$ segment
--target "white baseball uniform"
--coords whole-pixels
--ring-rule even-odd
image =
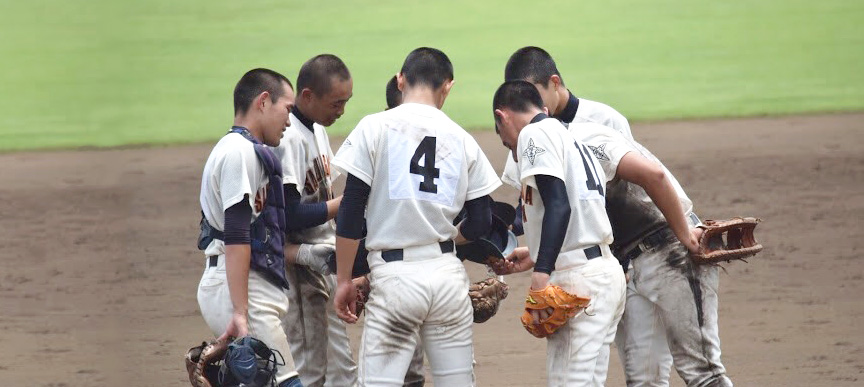
[[[556,119],[546,118],[522,128],[517,143],[519,172],[518,179],[522,183],[523,223],[530,256],[536,259],[540,244],[545,207],[539,194],[534,192],[537,188],[535,176],[542,175],[555,177],[565,182],[571,212],[566,235],[548,282],[571,292],[588,287],[592,300],[590,306],[547,338],[547,373],[549,386],[603,386],[608,371],[609,349],[624,310],[625,294],[625,281],[623,273],[609,246],[613,239],[611,227],[605,211],[604,191],[607,173],[589,150]]]
[[[332,304],[332,298],[335,291],[335,275],[322,275],[302,265],[288,265],[286,272],[290,285],[289,296],[292,307],[288,312],[291,323],[286,330],[293,356],[303,385],[307,387],[331,386],[336,387],[356,385],[357,379],[357,366],[353,359],[345,324],[336,314]],[[274,152],[282,161],[284,184],[295,184],[300,194],[301,203],[325,202],[333,198],[332,180],[338,177],[338,172],[331,171],[330,162],[333,156],[326,130],[323,126],[299,119],[296,108],[289,116],[291,126],[287,129],[279,146]],[[335,244],[335,225],[331,219],[322,224],[298,231],[288,232],[287,242],[298,244]]]
[[[627,309],[621,322],[616,340],[629,386],[667,386],[673,361],[678,373],[689,386],[731,386],[720,359],[717,304],[719,275],[717,266],[693,264],[688,252],[670,230],[663,215],[644,190],[635,184],[616,179],[607,184],[607,210],[614,229],[616,255],[630,261],[632,278],[628,284]],[[607,159],[614,165],[628,152],[634,152],[661,165],[676,191],[683,210],[694,227],[699,221],[692,212],[693,204],[671,172],[648,150],[611,129],[590,124],[572,123],[569,128],[577,137],[582,138],[598,159]]]
[[[613,128],[629,139],[633,139],[629,123],[623,115],[611,107],[605,104],[583,98],[577,98],[571,92],[569,101],[563,112],[561,113],[562,117],[554,117],[560,119],[565,127],[569,126],[571,122],[580,123],[594,123]],[[507,157],[505,166],[501,178],[503,182],[515,187],[521,190],[521,184],[516,177],[518,174],[518,168],[517,164],[512,157]]]
[[[500,181],[476,141],[457,124],[436,107],[414,103],[405,103],[393,109],[366,116],[351,133],[336,154],[333,165],[363,181],[371,187],[366,214],[367,229],[366,246],[369,252],[371,295],[367,304],[360,355],[359,384],[373,386],[401,386],[414,353],[418,330],[426,351],[435,385],[446,386],[473,386],[472,308],[466,291],[469,281],[463,265],[453,252],[452,240],[458,233],[452,222],[466,201],[488,195],[500,186]]]
[[[205,165],[201,182],[200,204],[205,217],[215,229],[224,230],[224,211],[242,200],[246,194],[255,218],[260,214],[268,181],[263,167],[257,157],[252,143],[237,133],[229,133],[220,140],[213,149]],[[279,383],[297,374],[284,330],[288,323],[288,290],[275,285],[255,270],[250,270],[248,282],[248,332],[272,348],[279,351],[287,364],[278,368],[276,378]],[[226,274],[225,247],[223,240],[214,239],[205,250],[206,261],[204,272],[198,286],[197,297],[203,318],[215,336],[222,335],[230,322],[233,311]]]

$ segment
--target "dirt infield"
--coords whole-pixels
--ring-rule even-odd
[[[195,294],[204,261],[195,247],[199,215],[198,198],[201,168],[213,144],[182,147],[0,154],[0,337],[0,386],[188,386],[181,359],[185,350],[210,335],[199,313]],[[864,114],[637,124],[633,135],[662,159],[685,187],[703,219],[753,214],[765,220],[756,233],[766,250],[748,263],[726,264],[727,273],[721,275],[720,323],[724,362],[733,381],[740,386],[851,386],[864,384],[864,304],[859,298],[864,292],[864,243],[860,226],[864,213]],[[545,386],[545,343],[526,334],[517,319],[529,275],[511,276],[511,295],[496,318],[474,328],[478,386]],[[475,133],[495,166],[502,167],[505,153],[494,133]],[[623,378],[617,355],[613,355],[608,386],[622,386]],[[517,192],[505,187],[496,192],[496,199],[514,201]],[[350,327],[355,349],[362,326]],[[477,265],[467,264],[474,278],[483,273]]]

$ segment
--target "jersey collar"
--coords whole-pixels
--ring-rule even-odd
[[[573,93],[568,91],[569,97],[567,104],[561,113],[554,117],[566,123],[571,123],[575,118],[579,103],[579,99],[572,94]]]
[[[296,104],[292,109],[292,114],[310,131],[314,133],[314,121],[306,117],[299,109]]]
[[[240,126],[232,126],[231,131],[230,129],[229,133],[238,133],[251,142],[255,144],[260,144],[262,143],[255,138],[254,138],[246,127]]]
[[[539,122],[547,118],[550,118],[546,114],[541,112],[534,116],[530,122],[531,124]]]

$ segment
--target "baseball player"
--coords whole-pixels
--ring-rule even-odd
[[[403,387],[421,387],[425,385],[425,372],[423,366],[423,359],[424,359],[422,342],[418,334],[418,343],[416,347],[411,361],[405,376]],[[392,109],[402,104],[402,93],[399,89],[397,76],[394,75],[386,84],[385,93],[385,97],[387,108],[386,110]]]
[[[288,288],[283,255],[284,203],[281,166],[275,156],[262,144],[275,147],[279,144],[294,102],[294,95],[290,81],[282,75],[268,69],[255,69],[245,73],[234,89],[234,127],[214,147],[205,165],[202,177],[200,203],[203,215],[199,246],[207,257],[197,296],[202,315],[213,333],[223,339],[252,335],[281,353],[285,364],[277,368],[276,379],[280,387],[295,387],[302,386],[295,369],[285,332],[288,303]]]
[[[632,265],[631,279],[628,283],[627,308],[621,322],[616,339],[629,386],[667,386],[673,360],[679,374],[690,386],[731,385],[720,359],[719,337],[717,323],[717,291],[719,284],[719,274],[716,267],[696,267],[686,254],[693,249],[679,227],[674,231],[676,221],[664,216],[659,203],[633,181],[623,178],[612,181],[607,188],[607,208],[615,236],[614,250],[625,270]],[[607,120],[597,113],[590,119],[580,118],[584,100],[580,99],[573,109],[565,107],[563,111],[576,110],[576,115],[559,115],[566,125],[601,159],[610,157],[608,151],[619,144],[618,149],[628,149],[661,166],[664,173],[675,188],[678,199],[692,227],[701,223],[693,211],[693,204],[672,174],[649,151],[633,140],[628,127],[625,132],[622,120],[613,119],[621,114],[606,112]],[[523,79],[533,83],[548,106],[559,106],[561,91],[547,93],[560,77],[553,59],[542,49],[527,47],[516,52],[507,63],[505,77],[509,79]],[[622,136],[595,135],[604,131],[581,123],[600,123],[617,130]],[[515,164],[509,160],[502,180],[513,183]],[[668,270],[675,274],[677,286],[659,285]],[[642,262],[653,262],[653,266],[648,264],[640,265],[629,261],[642,255]],[[681,310],[682,316],[671,316],[668,311]],[[574,107],[572,94],[567,106]],[[677,306],[679,302],[690,307],[682,309]],[[698,239],[698,230],[693,229],[694,238]],[[651,277],[651,282],[637,279]]]
[[[333,165],[348,174],[344,196],[339,210],[337,229],[338,286],[334,303],[340,317],[350,323],[356,322],[356,292],[351,280],[351,269],[362,232],[364,210],[367,221],[366,247],[369,251],[371,293],[367,305],[360,355],[359,383],[368,386],[401,386],[415,349],[418,331],[428,357],[435,386],[473,386],[472,309],[466,289],[470,285],[463,265],[454,253],[454,239],[473,240],[487,233],[491,225],[490,193],[500,186],[500,181],[476,141],[440,110],[453,85],[453,67],[448,57],[440,50],[424,47],[413,50],[406,58],[397,77],[404,104],[390,110],[366,116],[350,134],[337,153]],[[458,228],[451,223],[464,206],[468,214]]]
[[[591,298],[591,304],[586,311],[575,316],[547,339],[547,373],[549,386],[603,386],[608,366],[608,350],[624,310],[625,294],[624,275],[610,249],[612,231],[605,209],[604,186],[606,174],[587,147],[575,138],[558,120],[548,117],[539,94],[532,84],[524,81],[509,81],[500,86],[492,99],[497,131],[503,143],[519,160],[519,179],[522,183],[523,222],[528,248],[518,248],[512,255],[513,262],[508,273],[534,269],[531,279],[531,290],[541,290],[550,285],[557,285],[572,294]],[[542,316],[535,316],[535,323],[540,320]]]
[[[295,263],[287,266],[287,277],[290,284],[289,297],[292,306],[288,313],[291,322],[286,331],[296,366],[304,386],[352,386],[356,384],[357,367],[353,358],[344,322],[337,317],[332,306],[332,295],[335,288],[335,277],[327,268],[325,258],[335,250],[335,226],[333,221],[342,197],[333,198],[332,182],[338,175],[329,165],[333,155],[325,127],[332,125],[343,113],[345,106],[352,96],[353,82],[348,68],[337,56],[323,53],[308,60],[300,69],[297,80],[297,101],[289,117],[291,125],[276,150],[285,171],[284,186],[286,201],[287,238],[289,243],[299,244],[299,250],[290,245],[287,257],[296,256]]]

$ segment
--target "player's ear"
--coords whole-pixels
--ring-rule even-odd
[[[442,95],[445,100],[448,95],[449,97],[449,93],[452,88],[452,87],[455,82],[455,80],[451,80],[447,82],[445,82],[442,86]]]
[[[552,88],[553,86],[553,90],[557,90],[558,88],[561,84],[561,79],[559,75],[555,74],[552,74],[549,80],[551,83]]]
[[[306,100],[304,101],[308,101],[312,99],[313,93],[310,88],[305,88],[301,90],[300,94],[300,98]]]
[[[399,72],[396,74],[397,82],[397,87],[400,91],[404,92],[404,78],[401,72]]]
[[[544,113],[544,114],[549,115],[549,111],[548,107],[544,106],[543,105],[542,109]]]
[[[256,98],[255,102],[255,106],[262,110],[266,109],[267,106],[270,101],[270,95],[269,91],[264,91]]]
[[[495,116],[499,121],[503,119],[504,115],[504,112],[500,109],[494,109],[494,114]]]

